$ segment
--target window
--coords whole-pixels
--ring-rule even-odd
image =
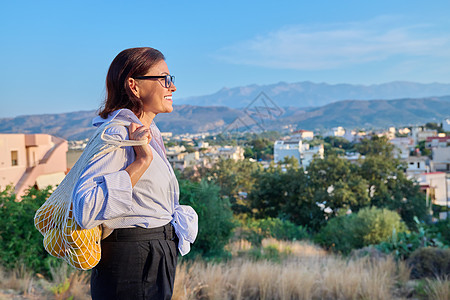
[[[18,151],[11,151],[11,165],[13,166],[17,166],[18,164]]]

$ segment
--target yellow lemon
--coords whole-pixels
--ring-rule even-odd
[[[91,229],[83,229],[79,226],[75,220],[69,219],[64,229],[64,234],[66,238],[68,244],[74,248],[89,247],[99,241],[101,237],[101,230],[99,226],[95,227]]]
[[[52,228],[44,235],[44,239],[43,241],[44,247],[48,253],[52,255],[53,256],[61,258],[65,256],[65,244],[63,240],[63,235],[61,230],[57,228]]]
[[[73,253],[71,253],[69,258],[71,265],[79,269],[86,270],[90,269],[97,265],[101,258],[101,254],[100,247],[97,243],[89,249],[82,247],[73,249]]]
[[[54,209],[54,205],[45,205],[47,206],[42,206],[37,212],[34,221],[35,226],[41,233],[41,234],[45,235],[47,231],[54,227],[53,220],[52,222],[52,217]]]

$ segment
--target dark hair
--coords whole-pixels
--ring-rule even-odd
[[[142,101],[133,94],[129,86],[128,81],[130,77],[145,75],[151,67],[160,61],[165,59],[164,55],[158,50],[148,47],[143,47],[139,48],[132,48],[124,50],[117,55],[110,65],[106,79],[106,98],[102,108],[99,113],[102,118],[106,119],[110,113],[118,109],[124,108],[128,108],[139,117],[142,115],[143,106]]]

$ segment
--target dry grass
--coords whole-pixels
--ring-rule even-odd
[[[61,264],[60,266],[51,268],[51,273],[53,280],[45,279],[40,273],[33,277],[32,272],[28,271],[23,268],[19,268],[11,272],[6,272],[0,268],[0,299],[66,299],[70,298],[74,300],[81,300],[90,299],[89,290],[90,292],[89,281],[89,273],[71,269],[67,264]]]
[[[244,240],[228,245],[229,250],[239,255],[230,261],[218,263],[200,261],[183,261],[177,266],[173,300],[208,299],[340,299],[403,299],[416,296],[422,296],[426,299],[450,299],[450,282],[448,278],[424,281],[424,284],[410,281],[410,270],[403,262],[397,263],[390,257],[373,259],[369,258],[345,259],[339,256],[331,255],[314,245],[304,242],[280,242],[272,239],[264,240],[261,249],[273,249],[284,254],[274,259],[256,259],[242,253],[254,251]],[[0,269],[0,299],[65,299],[69,298],[82,300],[89,299],[89,272],[76,271],[64,264],[51,270],[53,280],[49,281],[41,277],[33,276],[23,268],[11,273],[7,273]]]
[[[0,268],[0,289],[10,289],[18,292],[19,293],[25,295],[34,293],[35,280],[32,275],[32,273],[27,270],[23,267],[19,267],[19,268],[11,272],[6,272]]]
[[[439,278],[435,280],[426,279],[426,283],[425,292],[429,299],[440,300],[446,300],[450,299],[450,281],[448,277],[444,277],[446,278]]]
[[[335,256],[317,257],[294,257],[279,263],[267,261],[254,261],[238,259],[225,263],[207,263],[197,262],[180,264],[177,272],[174,295],[173,299],[305,299],[392,299],[395,281],[396,283],[398,276],[396,263],[390,258],[375,262],[365,259],[346,261]]]

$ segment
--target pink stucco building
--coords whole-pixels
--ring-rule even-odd
[[[39,188],[44,188],[50,185],[56,185],[60,183],[64,177],[67,170],[66,155],[68,148],[68,144],[66,140],[46,134],[0,134],[0,188],[4,189],[7,185],[11,185],[15,186],[15,191],[18,197],[22,196],[26,190],[31,186],[35,186]]]

